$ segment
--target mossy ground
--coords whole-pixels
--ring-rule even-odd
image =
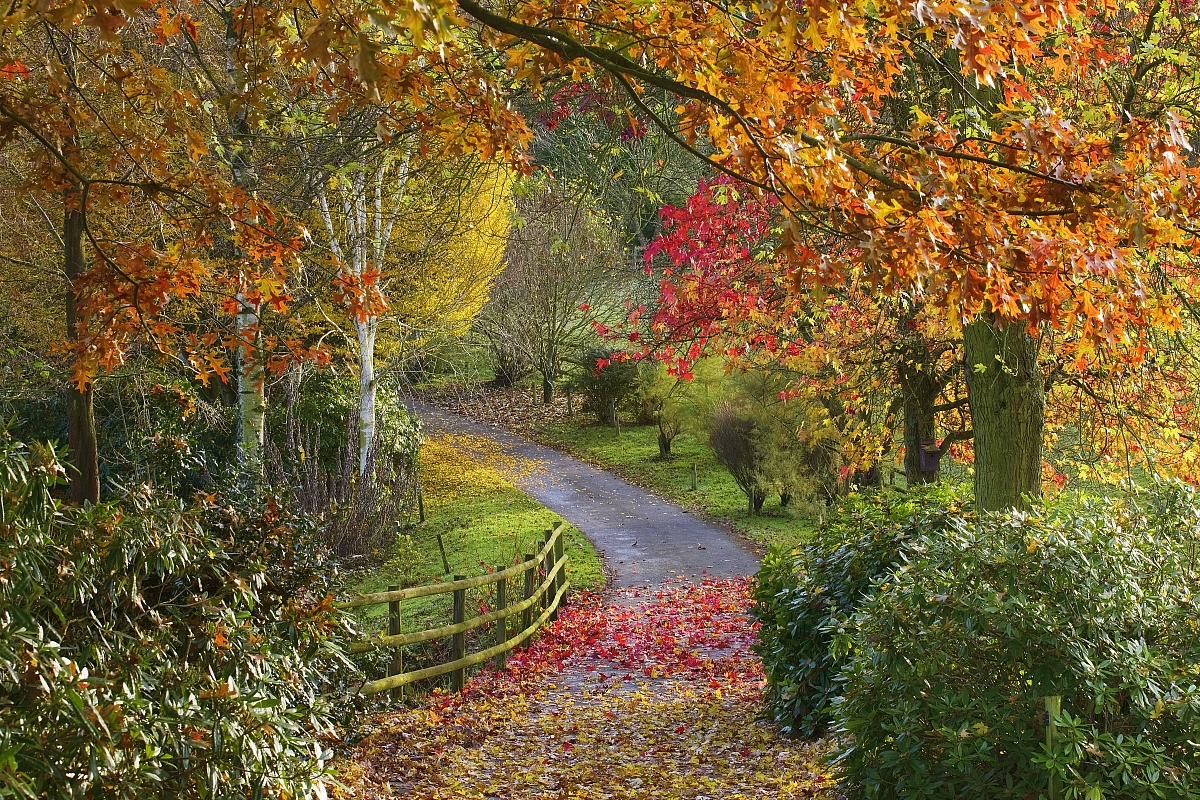
[[[471,437],[436,436],[426,440],[421,452],[426,518],[422,524],[413,516],[387,559],[352,587],[353,593],[383,591],[390,585],[414,586],[451,579],[452,575],[473,576],[518,562],[527,553],[537,553],[544,541],[544,531],[558,524],[559,518],[513,485],[505,476],[530,467],[490,454],[488,445]],[[574,589],[599,589],[606,583],[600,556],[584,536],[568,524],[566,531],[567,574]],[[453,597],[448,593],[404,602],[402,609],[403,630],[409,631],[449,622]],[[361,616],[368,633],[380,628],[388,607],[380,605],[367,608]],[[468,594],[468,615],[481,604],[489,605],[491,586]],[[450,570],[442,563],[442,547]]]

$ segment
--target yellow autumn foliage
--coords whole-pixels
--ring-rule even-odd
[[[527,479],[541,468],[540,462],[505,453],[495,441],[467,434],[432,433],[423,440],[420,452],[420,474],[425,504],[428,509],[439,508],[462,496],[478,494],[482,490],[494,490],[511,487],[513,483]]]
[[[408,351],[438,337],[464,334],[487,301],[493,283],[502,270],[504,249],[513,215],[511,174],[496,164],[471,166],[464,174],[413,177],[406,195],[409,206],[396,222],[385,271],[389,308],[380,321],[379,356],[382,362],[404,356]]]

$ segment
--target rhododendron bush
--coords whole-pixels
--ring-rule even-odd
[[[0,430],[0,554],[7,569],[0,583],[0,748],[0,794],[15,797],[91,797],[138,798],[162,793],[181,798],[310,796],[326,783],[337,704],[360,679],[341,648],[352,632],[332,604],[331,583],[337,573],[313,526],[287,513],[273,500],[203,497],[190,506],[145,486],[109,504],[81,510],[62,506],[50,496],[64,479],[64,467],[50,447],[25,447]]]

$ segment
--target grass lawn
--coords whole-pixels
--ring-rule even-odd
[[[488,458],[484,445],[457,437],[434,437],[422,446],[422,477],[425,490],[426,522],[410,525],[396,545],[391,557],[352,587],[353,592],[385,591],[389,585],[414,586],[450,579],[453,575],[474,576],[518,562],[525,553],[536,553],[544,542],[544,531],[558,523],[558,517],[505,480],[503,459]],[[569,561],[567,572],[573,589],[599,589],[605,584],[601,558],[585,537],[568,525],[565,546]],[[448,593],[407,601],[402,605],[402,624],[405,632],[449,623],[453,596]],[[369,634],[385,626],[386,605],[375,605],[362,610],[363,627]],[[490,586],[468,593],[468,616],[477,612],[480,605],[490,605]],[[450,570],[444,570],[439,534]]]
[[[612,471],[693,511],[718,520],[726,520],[755,543],[764,547],[775,542],[794,545],[806,539],[813,529],[813,519],[806,509],[780,508],[777,496],[769,499],[761,514],[753,516],[748,515],[746,498],[727,471],[717,463],[709,445],[683,432],[672,443],[672,457],[668,460],[658,459],[657,426],[622,426],[620,436],[611,428],[588,423],[586,419],[577,417],[566,422],[544,426],[535,434],[540,440],[605,469]],[[697,466],[697,491],[691,491],[691,467]]]

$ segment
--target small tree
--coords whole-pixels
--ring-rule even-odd
[[[592,347],[571,359],[575,374],[571,381],[572,387],[584,393],[585,397],[583,408],[594,415],[599,423],[615,427],[617,423],[617,411],[622,402],[637,389],[639,378],[637,362],[614,359],[614,351]]]
[[[669,374],[662,365],[655,363],[642,366],[637,394],[638,414],[639,423],[656,425],[658,429],[659,459],[670,458],[672,442],[685,426],[686,410],[685,396],[688,384]]]
[[[754,515],[761,511],[767,495],[759,483],[761,455],[756,434],[757,424],[754,419],[739,410],[732,403],[726,402],[718,406],[713,416],[709,440],[718,462],[727,469],[747,498],[749,514]]]
[[[618,239],[606,215],[592,208],[590,199],[584,195],[572,197],[567,187],[551,184],[522,187],[516,202],[518,215],[504,258],[506,265],[475,328],[492,344],[493,352],[531,366],[542,377],[543,401],[550,403],[565,360],[593,339],[592,321],[598,316],[618,314],[617,308],[609,308],[617,294],[613,289],[617,266],[622,260]]]
[[[788,506],[794,498],[832,500],[840,490],[839,470],[841,459],[839,434],[818,405],[796,400],[760,413],[756,434],[759,457],[759,487],[763,494],[778,492],[781,506]]]

